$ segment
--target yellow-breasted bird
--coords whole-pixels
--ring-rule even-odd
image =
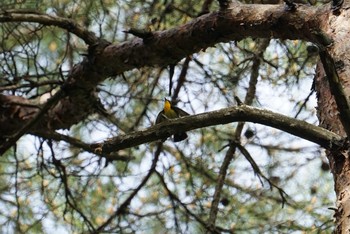
[[[163,110],[159,113],[156,119],[156,124],[160,123],[167,120],[168,119],[173,119],[185,116],[188,116],[189,114],[183,110],[175,106],[173,106],[171,102],[165,98],[164,106]],[[173,138],[174,142],[178,142],[183,140],[187,138],[187,136],[186,132],[182,132],[174,134]]]

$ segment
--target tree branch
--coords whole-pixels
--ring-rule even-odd
[[[341,141],[342,137],[332,132],[320,127],[308,123],[304,121],[295,119],[290,117],[267,110],[265,110],[244,105],[241,105],[210,112],[189,116],[167,121],[144,130],[132,132],[126,135],[121,135],[110,139],[105,142],[91,144],[90,147],[95,151],[99,151],[106,154],[115,151],[136,146],[157,140],[163,139],[179,132],[188,131],[205,127],[241,121],[252,122],[257,123],[276,128],[320,145],[325,148],[331,148],[337,142]]]
[[[161,184],[167,192],[171,199],[175,200],[185,211],[188,215],[192,217],[204,227],[208,231],[213,234],[227,232],[227,233],[231,233],[231,231],[229,230],[224,229],[218,226],[209,226],[207,222],[194,213],[183,203],[179,197],[170,190],[165,181],[163,176],[156,170],[155,171],[157,175],[161,183]]]
[[[65,93],[61,88],[55,95],[50,98],[36,114],[36,115],[27,122],[14,134],[10,136],[6,136],[5,141],[1,142],[0,147],[0,156],[4,153],[12,146],[16,143],[18,139],[28,132],[31,128],[41,121],[41,120],[48,111],[51,108],[62,98],[64,97]]]
[[[350,102],[348,97],[342,86],[345,85],[341,83],[341,82],[337,72],[336,66],[332,57],[325,48],[320,48],[320,58],[329,83],[329,85],[331,92],[334,97],[339,113],[340,120],[343,126],[347,136],[349,140],[350,138]]]
[[[313,7],[304,5],[298,6],[297,10],[292,14],[286,11],[283,5],[276,5],[242,4],[242,5],[231,7],[223,11],[218,11],[203,15],[195,19],[188,23],[169,30],[152,32],[152,38],[145,43],[142,38],[138,38],[119,44],[108,45],[96,60],[96,66],[104,68],[100,70],[106,76],[113,76],[134,68],[139,68],[145,66],[159,66],[164,67],[170,64],[175,64],[180,60],[187,56],[205,49],[221,42],[226,42],[236,40],[240,40],[247,37],[262,38],[300,39],[315,42],[319,42],[319,34],[314,32],[321,32],[320,23],[326,16],[330,6],[326,6]]]
[[[234,157],[237,147],[234,143],[229,144],[229,148],[226,153],[223,161],[220,167],[218,179],[216,184],[211,207],[208,221],[211,227],[215,225],[217,218],[218,209],[223,187],[226,177],[229,166]],[[251,69],[252,72],[250,77],[248,90],[247,91],[244,102],[247,105],[251,105],[255,97],[256,93],[256,87],[258,82],[260,63],[261,65],[261,57],[263,57],[263,54],[269,44],[270,39],[262,39],[258,41],[257,48],[253,59],[253,63]],[[240,142],[242,132],[245,122],[239,122],[236,128],[234,133],[232,142]],[[241,105],[241,101],[235,96],[238,105]]]
[[[122,161],[126,162],[130,161],[134,159],[134,157],[130,155],[122,155],[117,153],[105,154],[98,154],[100,153],[96,151],[92,151],[94,150],[90,148],[90,145],[78,139],[62,134],[56,132],[44,131],[40,131],[33,133],[33,135],[56,141],[63,141],[69,143],[70,145],[78,148],[85,151],[85,152],[89,152],[97,155],[106,159],[108,162],[113,161]]]
[[[327,17],[329,9],[328,5],[313,7],[315,6],[300,5],[293,14],[285,10],[284,5],[253,4],[255,5],[243,4],[236,6],[231,5],[226,9],[206,14],[196,18],[188,23],[168,30],[152,32],[152,38],[145,43],[142,38],[137,38],[123,43],[108,45],[102,50],[90,57],[90,63],[84,64],[92,68],[91,70],[99,72],[100,78],[92,81],[97,84],[108,77],[117,75],[129,70],[146,66],[159,66],[164,67],[170,64],[175,64],[180,60],[187,56],[205,49],[221,42],[226,42],[236,40],[240,40],[247,37],[264,38],[299,39],[315,42],[319,42],[320,22]],[[31,22],[49,26],[56,26],[65,29],[81,38],[90,46],[98,44],[100,41],[94,34],[70,19],[39,13],[32,11],[8,10],[0,12],[0,22]]]
[[[34,11],[25,11],[18,9],[8,10],[2,10],[0,13],[0,22],[30,22],[37,23],[48,26],[56,26],[65,29],[70,32],[82,39],[85,43],[89,45],[93,45],[97,43],[99,39],[94,33],[87,30],[83,27],[78,24],[74,21],[70,19],[41,13]]]
[[[60,27],[65,29],[83,39],[89,46],[88,56],[80,63],[73,67],[69,74],[70,91],[65,99],[60,100],[55,107],[55,111],[49,111],[49,117],[50,129],[57,129],[68,128],[74,124],[85,119],[93,110],[94,101],[87,101],[86,95],[93,100],[93,91],[98,84],[109,77],[117,75],[129,70],[146,66],[159,66],[164,67],[170,64],[175,64],[180,60],[189,55],[205,49],[218,43],[242,39],[249,36],[264,38],[301,39],[315,42],[320,39],[314,32],[320,32],[320,21],[327,17],[328,5],[316,7],[303,5],[298,7],[294,13],[286,12],[283,5],[275,5],[243,4],[235,7],[231,6],[223,10],[203,15],[186,24],[169,30],[152,32],[153,37],[146,42],[139,37],[123,43],[111,45],[107,42],[99,39],[93,34],[69,19],[35,12],[14,10],[0,11],[0,22],[31,22]],[[8,119],[13,119],[11,129],[7,129],[4,135],[11,135],[20,130],[19,137],[24,133],[19,126],[25,124],[36,116],[38,110],[33,108],[23,124],[23,119],[7,115],[0,119],[0,126],[5,126]],[[8,113],[4,105],[0,105],[0,112]],[[154,136],[150,141],[158,139]],[[34,125],[31,131],[36,130]]]
[[[103,232],[106,227],[118,216],[126,213],[129,205],[132,200],[137,194],[146,184],[151,177],[156,171],[157,162],[159,161],[159,157],[162,151],[162,147],[163,147],[162,143],[159,143],[156,150],[154,154],[154,157],[152,161],[152,164],[147,174],[142,180],[141,182],[125,200],[113,214],[100,226],[95,230],[97,231],[91,232],[94,234]]]

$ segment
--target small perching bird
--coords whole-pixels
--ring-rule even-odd
[[[160,112],[159,113],[156,119],[156,124],[160,123],[167,120],[168,119],[173,119],[185,116],[188,116],[189,114],[183,110],[175,106],[173,106],[171,102],[165,98],[164,107],[162,111]],[[188,137],[186,133],[187,132],[180,132],[175,134],[174,134],[173,138],[174,142],[178,142],[184,140]]]

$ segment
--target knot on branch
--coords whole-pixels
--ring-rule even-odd
[[[99,39],[96,43],[92,44],[88,47],[88,53],[87,55],[88,61],[91,65],[92,64],[95,62],[95,58],[99,55],[103,53],[104,49],[111,44],[111,43],[106,40],[102,39]]]
[[[142,39],[143,39],[143,42],[146,43],[152,40],[154,36],[153,32],[150,31],[145,29],[138,29],[132,28],[130,29],[122,32],[127,33],[129,33],[133,35]]]
[[[99,39],[96,43],[93,44],[88,47],[88,57],[98,54],[101,54],[105,48],[111,44],[109,41],[103,39]]]
[[[296,10],[296,4],[292,1],[294,0],[284,0],[285,4],[286,4],[285,9],[287,11],[291,12],[295,12]]]

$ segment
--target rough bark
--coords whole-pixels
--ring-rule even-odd
[[[338,81],[341,85],[342,91],[347,99],[350,94],[350,61],[349,50],[350,46],[349,42],[350,34],[349,28],[350,22],[350,11],[348,7],[343,7],[339,15],[329,15],[328,19],[324,21],[322,26],[327,34],[331,36],[333,42],[331,46],[327,47],[327,51],[333,59],[335,64]],[[342,151],[338,150],[329,150],[327,153],[334,179],[335,185],[335,190],[337,198],[337,211],[335,212],[336,224],[335,233],[349,233],[350,227],[350,171],[349,150]],[[341,93],[331,87],[329,80],[331,75],[325,71],[323,65],[319,62],[315,80],[315,86],[318,98],[318,115],[321,126],[342,136],[347,136],[346,130],[342,122],[350,120],[342,120],[340,113],[347,111],[349,103],[337,103],[335,97]]]
[[[67,128],[85,119],[89,114],[93,112],[96,99],[95,94],[95,86],[108,77],[121,74],[125,71],[146,66],[165,66],[175,63],[189,55],[219,43],[251,37],[307,40],[323,46],[334,60],[337,68],[337,74],[341,83],[346,97],[350,96],[349,78],[350,74],[349,37],[350,14],[349,1],[345,3],[338,16],[330,14],[330,5],[316,7],[303,5],[290,12],[282,5],[236,5],[224,10],[203,15],[186,24],[173,29],[149,34],[147,38],[138,38],[119,44],[111,44],[105,41],[97,39],[94,35],[86,31],[69,20],[32,12],[4,11],[0,12],[0,22],[18,22],[23,21],[58,26],[75,34],[86,42],[89,46],[88,55],[72,69],[66,82],[61,89],[63,94],[59,101],[53,104],[27,131],[35,134],[47,130]],[[335,191],[337,196],[336,233],[343,233],[350,229],[350,165],[348,152],[330,148],[328,155],[335,183]],[[6,95],[0,95],[0,123],[1,141],[5,141],[40,114],[43,106],[37,106],[31,101],[21,97]],[[337,93],[331,93],[326,73],[320,63],[315,81],[318,98],[318,113],[321,126],[341,136],[347,136],[342,124],[345,120],[340,119],[339,115],[342,111],[334,98]],[[180,130],[188,130],[199,127],[191,122],[191,126],[185,122],[186,118],[192,121],[199,117],[188,117],[163,124],[166,129],[158,132],[153,127],[150,140],[173,134],[175,129],[170,124],[178,124]],[[108,152],[119,149],[118,141],[125,147],[131,147],[126,142],[123,135],[105,144],[92,145],[93,149]],[[327,148],[330,138],[326,135],[321,138],[321,145]],[[277,122],[272,118],[260,123],[270,125]],[[282,129],[286,131],[298,129],[287,124]],[[255,117],[251,120],[255,122],[263,121],[259,112],[259,118]],[[330,35],[333,41],[332,45],[328,47],[330,41],[324,33]],[[129,138],[135,143],[135,135],[129,134]],[[236,116],[237,120],[249,120],[249,118],[244,118]],[[222,123],[217,119],[216,124]],[[310,133],[313,138],[315,133]]]
[[[70,73],[66,83],[63,87],[65,96],[56,104],[40,119],[38,124],[32,124],[30,132],[46,129],[51,130],[67,128],[83,120],[94,111],[95,99],[95,87],[106,78],[120,74],[125,71],[146,66],[166,66],[170,64],[174,64],[187,56],[215,45],[216,43],[242,39],[249,36],[253,37],[291,39],[300,39],[312,41],[318,41],[319,23],[326,16],[327,7],[300,6],[297,11],[292,13],[286,10],[283,5],[237,5],[224,10],[203,15],[184,25],[169,30],[150,33],[147,38],[138,38],[119,44],[111,44],[105,41],[96,39],[91,33],[87,32],[70,20],[45,15],[34,12],[18,11],[8,11],[0,13],[0,22],[17,22],[21,21],[36,22],[45,25],[52,25],[64,28],[82,38],[89,46],[88,54],[83,61],[75,66]],[[33,106],[31,100],[17,99],[13,96],[1,97],[0,102],[0,131],[3,137],[1,141],[9,141],[9,137],[22,129],[23,125],[34,119],[40,111],[40,106]],[[7,120],[12,119],[9,126]],[[13,137],[12,141],[16,141],[17,137]],[[26,113],[24,118],[22,113]]]

